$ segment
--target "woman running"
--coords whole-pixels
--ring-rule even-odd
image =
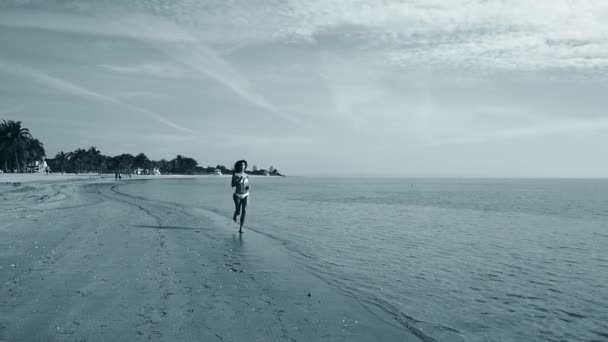
[[[233,198],[235,206],[235,211],[233,216],[233,220],[237,223],[237,217],[241,214],[239,233],[243,233],[242,229],[245,219],[249,193],[248,176],[245,172],[248,163],[244,160],[240,160],[235,163],[233,173],[231,185],[233,187],[235,187],[235,193],[233,194]]]

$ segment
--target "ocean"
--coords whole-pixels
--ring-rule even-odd
[[[407,179],[274,177],[251,177],[251,192],[244,238],[249,234],[261,234],[281,247],[302,268],[327,282],[341,292],[356,299],[373,313],[406,329],[419,331],[433,341],[608,341],[608,180]],[[124,183],[117,191],[150,199],[211,210],[230,219],[234,210],[229,177],[210,177],[186,179],[157,179]]]

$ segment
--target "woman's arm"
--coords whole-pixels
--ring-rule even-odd
[[[235,187],[236,186],[238,182],[236,176],[236,175],[234,172],[232,176],[231,187]]]

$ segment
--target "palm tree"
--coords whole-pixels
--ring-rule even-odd
[[[19,156],[19,152],[23,152],[25,146],[24,146],[31,137],[31,135],[28,129],[21,126],[21,121],[16,122],[11,120],[8,121],[5,120],[0,124],[2,133],[0,136],[0,150],[3,150],[14,155],[17,172],[20,172]]]
[[[177,155],[176,158],[175,158],[170,161],[171,166],[171,172],[174,173],[180,173],[182,172],[182,168],[183,156],[181,155]]]
[[[36,139],[31,137],[25,140],[24,147],[24,157],[23,155],[24,166],[28,165],[33,162],[40,161],[45,158],[45,151],[43,143]]]
[[[86,161],[85,160],[87,156],[87,151],[79,148],[74,151],[69,153],[69,160],[74,163],[76,164],[77,172],[79,174],[82,170],[82,163]]]
[[[0,123],[0,161],[2,161],[4,165],[4,171],[6,172],[7,170],[9,155],[8,151],[4,148],[3,143],[7,132],[6,127],[4,123]]]
[[[169,167],[169,163],[166,159],[162,159],[158,162],[157,166],[158,166],[160,171],[164,174],[168,172]]]
[[[64,173],[65,165],[69,158],[69,153],[67,154],[62,151],[58,153],[57,153],[55,157],[56,161],[59,163],[61,170],[62,173]]]
[[[101,174],[107,170],[110,159],[109,157],[104,155],[100,155],[100,160],[98,164],[100,174]]]
[[[90,160],[90,164],[91,166],[90,171],[93,172],[94,167],[94,163],[98,158],[101,154],[101,153],[95,146],[91,146],[87,152]]]
[[[133,167],[136,168],[140,168],[144,170],[148,169],[149,160],[147,156],[143,153],[140,153],[134,157],[133,163]]]
[[[130,154],[123,154],[116,156],[113,158],[115,163],[115,170],[131,170],[133,166],[134,157]]]

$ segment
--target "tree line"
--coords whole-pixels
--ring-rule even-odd
[[[138,169],[144,170],[145,173],[150,173],[157,168],[162,174],[210,174],[218,170],[224,174],[232,173],[232,168],[221,165],[202,167],[194,158],[178,155],[172,159],[151,160],[143,152],[136,155],[126,153],[114,156],[103,155],[95,145],[88,148],[79,148],[70,152],[61,151],[52,158],[46,158],[47,165],[52,172],[71,173],[111,173],[116,172],[131,173]],[[43,143],[33,137],[27,128],[23,127],[21,121],[3,120],[0,124],[0,166],[4,172],[27,172],[29,166],[33,165],[37,161],[42,161],[46,155]],[[255,165],[251,174],[281,175],[278,170],[271,166],[268,170],[259,170]]]
[[[4,171],[15,170],[19,172],[25,171],[27,165],[43,158],[45,155],[44,144],[37,139],[33,138],[28,129],[22,126],[20,121],[11,121],[3,120],[0,124],[0,164]]]

